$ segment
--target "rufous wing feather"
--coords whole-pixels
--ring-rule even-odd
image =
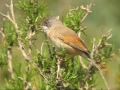
[[[88,56],[89,56],[89,52],[88,49],[82,40],[77,36],[71,36],[67,35],[63,37],[59,37],[59,39],[60,39],[65,43],[69,45],[74,48],[83,52]]]

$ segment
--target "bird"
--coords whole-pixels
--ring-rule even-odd
[[[59,17],[53,17],[44,22],[43,31],[44,29],[44,31],[55,46],[56,47],[59,49],[63,49],[69,54],[73,56],[80,55],[84,57],[86,57],[90,58],[90,52],[87,47],[83,40],[79,37],[78,36],[75,31],[72,30],[64,25],[59,19]]]
[[[87,47],[85,43],[77,34],[77,33],[63,24],[62,21],[59,20],[59,17],[53,17],[45,21],[43,27],[42,25],[43,30],[47,35],[51,41],[57,48],[61,49],[65,49],[66,53],[70,54],[71,56],[75,56],[79,55],[83,57],[87,57],[87,58],[91,64],[92,65],[96,67],[98,69],[101,76],[102,77],[107,88],[109,90],[109,88],[106,80],[104,76],[100,67],[96,64],[95,60],[91,57],[90,52]]]

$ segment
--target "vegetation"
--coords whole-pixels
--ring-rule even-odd
[[[24,90],[22,89],[29,90],[77,90],[82,89],[89,90],[94,88],[98,88],[96,84],[96,77],[97,77],[102,80],[103,86],[99,88],[100,89],[108,89],[110,88],[109,83],[106,76],[107,68],[108,59],[110,59],[112,54],[112,44],[109,44],[108,41],[111,37],[111,32],[109,31],[103,35],[101,35],[101,38],[97,39],[98,38],[94,38],[90,41],[94,41],[90,44],[91,51],[91,55],[92,57],[99,66],[101,69],[104,76],[100,76],[98,70],[94,67],[90,65],[92,64],[85,59],[86,58],[80,58],[82,57],[78,56],[71,58],[68,56],[62,51],[61,50],[62,55],[60,57],[58,54],[55,49],[55,47],[51,44],[42,30],[41,26],[43,21],[50,16],[50,15],[44,1],[40,0],[21,0],[16,3],[18,4],[13,4],[13,0],[10,0],[9,5],[7,5],[8,9],[8,13],[5,14],[1,12],[0,13],[3,17],[3,27],[1,27],[0,32],[0,33],[2,37],[0,47],[0,67],[2,71],[1,75],[4,79],[0,86],[0,89],[7,90]],[[61,17],[64,24],[74,30],[80,36],[81,34],[87,36],[86,32],[86,28],[83,24],[84,21],[88,15],[92,12],[91,7],[92,7],[92,3],[88,4],[90,5],[83,6],[83,5],[79,7],[71,9],[67,12],[65,16]],[[17,8],[23,15],[16,17],[14,8]],[[107,82],[108,86],[106,84]]]

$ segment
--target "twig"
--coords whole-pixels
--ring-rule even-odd
[[[94,66],[98,69],[101,76],[104,82],[107,89],[110,90],[107,80],[106,80],[104,75],[101,69],[98,64],[96,64],[95,60],[96,60],[94,55],[98,55],[100,50],[106,46],[106,42],[109,38],[110,40],[111,34],[109,31],[107,34],[103,35],[101,40],[99,41],[97,45],[95,45],[95,39],[93,39],[93,45],[91,53],[91,59],[88,59],[90,62],[88,70],[88,72],[85,78],[84,83],[84,85],[86,81],[92,76],[93,72],[94,72],[93,67]]]
[[[78,57],[80,61],[80,63],[84,69],[88,69],[88,68],[84,63],[81,57],[82,56],[78,56]],[[78,32],[78,36],[80,37],[81,36],[81,32]]]
[[[101,76],[104,82],[107,89],[110,90],[108,83],[106,80],[104,75],[103,74],[102,70],[101,69],[96,63],[94,59],[94,54],[97,54],[95,53],[97,50],[97,53],[100,46],[101,46],[101,42],[100,41],[96,47],[95,43],[95,38],[93,41],[93,48],[91,54],[91,59],[88,60],[91,62],[89,66],[89,70],[88,68],[89,72],[93,66],[93,65],[98,69]],[[103,47],[102,46],[102,48],[103,48]]]
[[[61,71],[61,63],[63,58],[59,56],[57,56],[57,71],[56,78],[57,86],[57,90],[64,90],[63,82],[61,76],[62,78]]]
[[[4,41],[5,36],[3,28],[1,28],[0,31],[1,35],[2,35]]]
[[[81,20],[81,24],[89,14],[89,13],[93,12],[90,10],[93,4],[91,3],[85,7],[83,5],[80,7],[81,9],[86,11],[85,15],[84,16]]]
[[[24,90],[31,90],[31,89],[32,86],[30,82],[26,81],[25,80],[24,85],[25,83]]]
[[[13,80],[14,76],[12,63],[12,47],[9,47],[7,51],[8,61],[8,70],[10,74],[10,76]]]
[[[30,61],[31,59],[27,54],[25,51],[25,49],[23,44],[20,39],[19,41],[18,39],[18,42],[19,48],[22,53],[23,57],[24,55],[25,60]]]
[[[81,57],[82,56],[78,56],[80,61],[80,63],[84,69],[88,69],[88,68],[84,63]]]
[[[7,50],[7,55],[8,61],[7,59],[8,65],[8,71],[10,74],[10,76],[13,80],[14,76],[14,75],[12,63],[12,47],[10,45]],[[0,32],[3,38],[3,40],[5,40],[5,36],[6,38],[4,31],[2,27],[0,30]]]
[[[40,75],[43,77],[46,82],[48,82],[47,77],[43,74],[41,70],[37,64],[33,62],[32,64],[33,64],[35,68],[39,71]]]
[[[12,18],[14,22],[16,22],[15,18],[13,5],[13,0],[11,0],[10,5],[10,9]],[[17,24],[18,23],[16,23],[16,24]]]
[[[43,55],[43,51],[45,42],[46,41],[42,42],[40,50],[40,54]]]
[[[90,59],[89,61],[91,61],[91,64],[89,70],[90,70],[93,65],[98,69],[101,76],[104,82],[107,89],[108,90],[110,90],[107,80],[105,78],[105,76],[104,76],[102,71],[100,67],[96,64],[94,60]]]
[[[29,45],[29,53],[31,56],[32,52],[31,54],[32,50],[32,38],[35,34],[35,30],[34,33],[31,29],[28,35]]]
[[[57,72],[56,79],[59,80],[61,76],[61,60],[59,56],[57,59]]]
[[[19,34],[19,29],[15,19],[14,11],[13,4],[13,0],[10,0],[10,5],[8,5],[8,6],[10,10],[10,14],[8,13],[7,15],[2,13],[1,11],[0,14],[6,18],[12,23],[15,28],[15,29],[17,36],[18,45],[21,52],[25,59],[25,60],[30,61],[31,60],[30,56],[28,56],[26,52],[23,44],[21,40],[21,38]],[[11,13],[11,18],[10,16]]]
[[[24,89],[22,90],[33,90],[32,87],[31,83],[26,80],[26,78],[18,77],[18,79],[22,80],[24,84]]]

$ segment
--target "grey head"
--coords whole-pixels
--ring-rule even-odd
[[[42,26],[44,31],[46,32],[48,30],[52,27],[54,27],[54,26],[62,24],[63,23],[59,20],[59,16],[55,17],[53,17],[48,19],[44,22],[43,26]]]

